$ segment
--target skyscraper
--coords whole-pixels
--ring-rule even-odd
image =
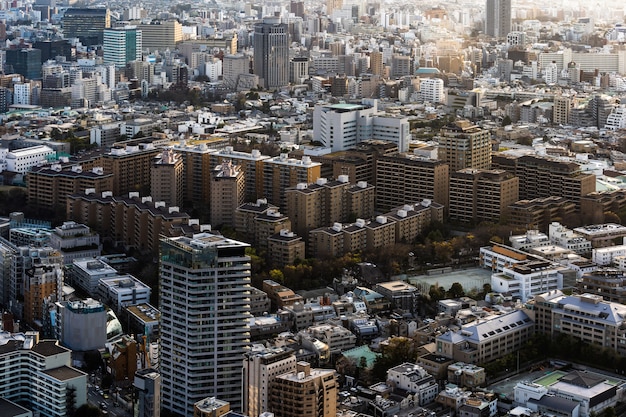
[[[194,404],[210,395],[229,402],[234,409],[240,409],[242,392],[241,381],[242,357],[249,343],[249,330],[248,321],[251,317],[249,301],[250,285],[250,258],[244,254],[249,245],[213,233],[203,232],[190,237],[163,238],[161,242],[160,283],[160,306],[161,310],[160,369],[162,377],[162,409],[187,416],[193,415]]]
[[[115,28],[105,29],[103,33],[103,60],[105,64],[113,64],[117,67],[124,67],[129,61],[141,60],[142,56],[142,31],[138,30],[136,26],[126,26],[121,28]]]
[[[99,8],[68,8],[62,18],[63,32],[66,38],[73,37],[77,37],[83,45],[88,46],[102,44],[103,36],[103,30],[107,28],[111,27],[110,14],[109,9]]]
[[[487,35],[499,38],[505,38],[511,30],[511,0],[486,0],[486,8],[485,31]]]
[[[280,18],[264,18],[262,23],[255,24],[254,40],[254,73],[260,78],[262,86],[266,89],[276,89],[287,85],[289,81],[289,43],[287,29],[287,25],[280,22]]]

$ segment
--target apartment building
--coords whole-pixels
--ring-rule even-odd
[[[521,348],[534,332],[534,324],[531,318],[523,310],[516,310],[506,314],[490,316],[479,321],[464,325],[460,331],[448,331],[436,337],[435,341],[436,347],[436,353],[460,361],[471,364],[485,364],[514,352]]]
[[[242,410],[245,415],[251,417],[256,417],[270,410],[269,397],[270,399],[270,387],[274,378],[280,375],[292,372],[296,370],[296,359],[295,352],[288,348],[280,347],[266,348],[261,345],[252,345],[251,350],[244,355],[243,366],[243,383],[244,389]]]
[[[320,178],[313,184],[300,183],[295,187],[285,190],[287,203],[286,212],[292,222],[293,230],[301,236],[307,236],[309,231],[316,228],[331,225],[336,222],[344,223],[349,221],[350,217],[369,218],[374,214],[374,187],[362,182],[355,184],[349,184],[347,175],[340,175],[336,181],[329,181],[324,178]]]
[[[519,178],[519,187],[520,199],[524,200],[554,196],[567,198],[576,204],[577,209],[580,208],[580,201],[581,197],[595,191],[596,182],[595,175],[583,172],[579,164],[535,155],[511,156],[503,154],[493,154],[492,159],[492,169],[496,169],[508,171]]]
[[[280,234],[281,230],[291,230],[292,225],[290,219],[275,209],[269,209],[265,213],[257,215],[254,219],[254,246],[261,251],[267,250],[269,244],[268,238]],[[271,257],[271,252],[267,254]],[[249,232],[247,232],[249,237]]]
[[[309,184],[314,182],[321,177],[321,163],[313,162],[310,157],[304,155],[300,161],[294,158],[289,158],[288,154],[284,153],[279,156],[265,160],[263,163],[263,169],[262,188],[264,195],[270,203],[277,205],[283,211],[287,211],[287,200],[285,190],[291,187],[294,187],[301,183]]]
[[[176,153],[180,154],[183,162],[183,200],[185,205],[194,206],[208,206],[210,196],[211,168],[211,154],[216,151],[210,148],[205,142],[193,145],[182,141],[173,147]]]
[[[334,416],[337,411],[337,402],[338,386],[334,370],[311,368],[308,362],[297,362],[295,371],[277,376],[271,384],[270,403],[270,411],[277,417],[299,417],[304,416],[319,417]]]
[[[151,184],[151,172],[154,158],[161,152],[150,143],[142,143],[137,145],[127,145],[122,148],[115,147],[103,156],[102,160],[104,171],[113,173],[114,182],[111,191],[116,196],[138,191],[149,192]]]
[[[619,213],[623,211],[626,207],[626,190],[620,190],[611,191],[594,192],[581,197],[580,202],[580,214],[584,222],[588,224],[596,224],[604,222],[604,213],[608,212]]]
[[[150,190],[155,201],[164,201],[168,206],[181,207],[183,203],[184,191],[184,163],[181,155],[175,152],[171,149],[164,149],[154,160],[151,172]]]
[[[234,218],[234,227],[237,232],[246,235],[249,240],[251,240],[250,244],[255,244],[257,225],[255,219],[259,216],[266,215],[270,212],[278,212],[278,207],[268,203],[266,199],[258,199],[254,202],[245,203],[235,209]]]
[[[568,335],[585,343],[598,345],[611,350],[620,355],[626,354],[626,326],[624,326],[624,317],[626,317],[626,305],[603,300],[602,296],[588,293],[566,296],[560,291],[551,291],[546,293],[535,296],[532,302],[528,303],[528,312],[537,323],[537,330],[546,334],[553,338],[559,333]]]
[[[619,224],[609,223],[602,224],[588,225],[572,229],[586,240],[591,241],[592,248],[598,248],[607,246],[611,246],[614,242],[619,241],[621,242],[624,237],[626,237],[626,227]]]
[[[452,173],[466,168],[483,169],[491,169],[491,135],[488,130],[484,130],[473,124],[467,120],[460,120],[442,128],[438,139],[439,145],[439,158],[448,164]]]
[[[282,229],[276,234],[272,235],[267,238],[267,247],[268,253],[272,255],[269,258],[271,265],[281,268],[287,265],[293,265],[297,259],[302,260],[306,258],[305,251],[306,244],[302,237],[295,234],[291,231],[287,229]]]
[[[209,396],[214,396],[228,402],[237,409],[241,408],[242,388],[241,358],[249,345],[249,329],[248,322],[251,317],[248,297],[250,286],[250,258],[244,254],[249,245],[218,235],[204,232],[188,237],[165,238],[161,239],[160,262],[160,307],[161,313],[160,344],[160,370],[162,377],[162,407],[166,410],[185,415],[192,415],[195,403]],[[182,298],[179,289],[184,285],[188,290]]]
[[[160,412],[161,401],[160,400],[161,376],[159,372],[152,368],[137,370],[134,377],[133,384],[135,391],[137,402],[137,417],[150,417],[155,415]]]
[[[430,200],[448,207],[449,184],[449,165],[444,162],[425,158],[411,154],[398,153],[394,155],[382,155],[377,157],[375,163],[376,210],[383,212],[407,203],[425,200]]]
[[[222,164],[217,166],[212,173],[212,177],[210,193],[210,223],[215,226],[234,226],[234,218],[233,214],[237,208],[244,204],[245,198],[245,177],[239,166],[235,165],[229,160],[225,160]]]
[[[509,206],[519,200],[519,179],[512,174],[502,170],[482,170],[467,168],[454,172],[450,175],[449,196],[449,219],[463,223],[476,224],[482,221],[489,221],[496,222],[508,216]]]
[[[551,222],[548,228],[549,239],[551,244],[570,250],[580,255],[587,256],[592,252],[592,242],[588,240],[581,234],[569,229],[557,222]]]
[[[392,220],[395,226],[395,238],[397,242],[413,242],[417,236],[421,234],[424,229],[432,222],[443,222],[444,216],[444,206],[429,200],[423,200],[419,203],[413,204],[405,204],[383,215]]]
[[[158,249],[159,236],[179,236],[182,232],[181,228],[190,227],[201,228],[196,220],[190,219],[188,214],[179,212],[177,207],[167,207],[164,202],[153,202],[151,197],[139,197],[139,193],[130,192],[127,196],[113,197],[110,192],[96,193],[92,190],[86,190],[85,192],[72,195],[68,197],[66,212],[67,218],[80,223],[93,224],[98,226],[98,231],[103,238],[110,239],[129,248],[133,247],[142,251],[153,252]]]
[[[292,306],[296,303],[301,303],[304,301],[301,295],[296,294],[290,289],[272,280],[263,280],[263,290],[268,296],[271,302],[272,310],[281,309],[285,307]]]
[[[60,163],[45,166],[33,167],[26,175],[27,192],[29,205],[44,208],[51,208],[59,206],[65,206],[67,196],[81,191],[87,189],[93,189],[97,192],[101,192],[113,189],[114,180],[114,176],[112,172],[105,172],[102,167],[96,167],[90,170],[84,170],[80,165],[68,166],[63,167]]]
[[[65,417],[71,408],[76,408],[87,402],[87,374],[72,367],[71,350],[60,346],[57,340],[39,340],[39,332],[27,332],[26,334],[12,335],[4,332],[0,337],[0,343],[3,347],[0,357],[0,366],[3,370],[3,382],[0,386],[0,396],[8,400],[21,403],[37,414],[52,417]],[[73,397],[73,402],[67,400]]]
[[[239,166],[244,176],[246,184],[245,189],[245,200],[250,201],[265,198],[272,204],[279,205],[276,201],[272,200],[273,195],[269,195],[272,188],[273,175],[266,190],[264,178],[265,174],[265,163],[272,158],[263,154],[258,150],[253,150],[249,153],[235,151],[231,145],[224,148],[212,153],[210,157],[210,168],[213,169],[217,166],[223,164],[225,159],[230,160],[232,164]],[[298,182],[311,182],[319,177],[319,173],[318,176],[309,181],[303,180],[295,180],[287,186],[294,186]],[[278,170],[278,174],[282,173],[289,176],[290,168],[289,166],[283,170]],[[295,175],[298,170],[293,172],[294,176],[299,177],[299,175]],[[287,188],[282,182],[280,186]],[[275,172],[271,169],[270,175]],[[278,202],[281,198],[275,198]],[[303,164],[302,169],[306,170]],[[293,164],[298,162],[291,161]],[[308,177],[305,174],[304,178]]]
[[[553,196],[537,198],[530,200],[520,200],[510,205],[508,209],[509,215],[509,223],[515,227],[524,229],[535,228],[545,232],[548,228],[549,224],[559,219],[570,218],[577,215],[576,204],[572,201],[565,197]],[[581,197],[581,210],[582,208],[583,200],[587,197]]]
[[[420,295],[418,288],[403,281],[391,281],[389,282],[376,284],[374,290],[385,297],[390,301],[393,308],[400,309],[413,313],[417,311],[419,295]]]
[[[53,253],[48,254],[55,257],[56,262],[45,265],[39,265],[35,263],[24,272],[23,279],[23,321],[34,328],[41,328],[43,323],[47,321],[45,317],[47,310],[44,306],[50,300],[54,302],[62,299],[63,279],[63,274],[62,257],[57,253]]]

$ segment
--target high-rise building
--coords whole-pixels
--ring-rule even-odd
[[[293,187],[300,183],[314,183],[321,175],[321,163],[313,162],[309,156],[303,156],[301,160],[293,158],[289,158],[287,153],[283,153],[276,157],[265,160],[263,164],[263,190],[268,202],[279,206],[281,210],[286,211],[286,197],[284,190],[289,187]]]
[[[70,8],[65,11],[62,20],[63,32],[66,38],[73,37],[77,37],[84,46],[99,45],[103,44],[103,30],[111,27],[110,10],[103,8]]]
[[[155,201],[163,201],[169,206],[181,207],[183,203],[183,180],[184,168],[183,161],[180,154],[176,153],[171,149],[164,149],[160,156],[155,159],[151,174],[151,195]]]
[[[132,146],[128,145],[123,148],[112,148],[110,152],[104,155],[103,160],[103,167],[105,172],[112,172],[114,176],[114,182],[112,192],[116,196],[125,194],[129,192],[142,190],[147,192],[151,184],[151,171],[154,159],[160,151],[151,144],[142,143],[136,146]]]
[[[502,170],[477,170],[468,168],[451,174],[450,179],[449,215],[450,219],[462,222],[476,224],[482,221],[490,221],[497,222],[508,214],[508,207],[519,200],[519,179],[512,174]]]
[[[289,45],[287,29],[287,25],[280,22],[280,18],[264,18],[262,23],[257,23],[254,27],[254,74],[260,78],[262,86],[266,89],[277,89],[289,84]]]
[[[594,174],[583,172],[578,163],[531,155],[526,155],[517,157],[500,154],[493,154],[493,169],[502,169],[510,172],[519,178],[519,197],[523,200],[553,196],[564,197],[572,201],[579,209],[581,197],[595,191],[596,181]]]
[[[190,237],[162,238],[160,256],[160,308],[161,312],[160,367],[162,378],[162,409],[188,416],[193,414],[194,404],[208,396],[214,396],[230,403],[236,409],[241,409],[241,359],[249,343],[249,331],[250,307],[248,298],[250,293],[250,259],[244,252],[249,245],[211,233],[203,232]],[[186,291],[181,294],[180,287],[185,286]]]
[[[447,163],[410,154],[397,154],[393,155],[378,156],[376,160],[376,210],[382,212],[406,204],[412,204],[427,199],[443,205],[447,208],[448,204],[449,172],[449,167]]]
[[[275,377],[289,372],[293,372],[296,368],[296,359],[295,352],[287,348],[266,348],[261,345],[255,345],[250,352],[245,354],[243,364],[243,387],[244,391],[243,400],[243,412],[246,416],[253,417],[257,417],[263,413],[270,410],[269,403],[270,386]]]
[[[379,76],[383,75],[383,54],[379,51],[372,51],[370,54],[370,72],[375,75],[379,75]]]
[[[439,150],[438,154],[440,159],[448,163],[452,172],[467,168],[482,169],[489,169],[491,166],[491,136],[489,131],[482,129],[466,120],[459,120],[441,129],[439,139]]]
[[[343,6],[343,0],[326,0],[326,15],[330,17],[335,10],[340,10]]]
[[[10,67],[8,71],[23,75],[26,78],[32,80],[42,79],[41,71],[42,67],[41,62],[41,50],[30,48],[23,48],[21,49],[10,49],[6,50],[5,62],[7,67]]]
[[[119,68],[126,66],[127,63],[132,61],[141,60],[142,56],[142,31],[138,30],[136,26],[126,26],[119,28],[108,28],[103,30],[103,62],[106,64],[113,64]]]
[[[511,30],[511,0],[486,0],[486,8],[485,31],[486,34],[497,38],[505,38]]]
[[[276,377],[271,387],[270,408],[276,417],[294,417],[307,416],[316,417],[335,416],[337,409],[337,383],[334,370],[326,369],[311,369],[310,364],[306,362],[297,362],[296,370]]]
[[[234,217],[233,215],[237,208],[245,202],[245,176],[238,165],[232,165],[232,161],[229,160],[217,166],[213,172],[212,177],[210,196],[210,221],[212,225],[217,226],[223,225],[234,226]]]
[[[182,41],[182,24],[175,20],[169,21],[155,21],[148,24],[140,24],[137,28],[142,31],[142,36],[143,48],[151,50],[151,52],[157,50],[163,51],[168,48],[173,49],[177,43]]]
[[[569,117],[571,106],[571,101],[568,97],[558,96],[554,96],[553,117],[553,123],[556,124],[567,125],[569,121]]]

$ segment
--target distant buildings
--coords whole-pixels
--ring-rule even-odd
[[[128,62],[137,60],[142,61],[142,31],[135,26],[125,26],[121,28],[108,28],[103,30],[103,60],[104,64],[113,64],[118,68],[125,67]]]
[[[485,34],[498,38],[505,38],[511,31],[511,0],[486,0]]]
[[[263,88],[270,90],[281,88],[289,83],[289,43],[287,29],[287,25],[280,22],[280,18],[264,18],[262,22],[258,23],[254,26],[254,74],[258,76],[261,81]]]
[[[109,8],[70,8],[65,11],[62,19],[63,31],[66,37],[77,37],[83,45],[89,46],[94,45],[101,45],[103,42],[103,30],[111,27],[111,20]]]

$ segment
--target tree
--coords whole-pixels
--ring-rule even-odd
[[[612,223],[621,224],[621,220],[619,216],[615,213],[611,211],[606,211],[608,212],[604,212],[604,222],[607,223]]]
[[[278,283],[283,283],[285,279],[284,275],[282,271],[278,269],[273,269],[269,271],[269,273],[270,279]]]
[[[501,126],[504,127],[512,124],[512,122],[511,118],[507,115],[503,118]]]
[[[88,404],[84,404],[77,408],[74,414],[74,417],[102,417],[102,415],[101,411],[98,407]]]
[[[465,293],[463,288],[461,284],[457,282],[454,282],[448,291],[446,295],[450,298],[459,298],[465,296]]]
[[[431,301],[436,302],[445,298],[445,290],[443,287],[439,287],[436,285],[431,285],[429,292],[429,296],[431,300]]]

